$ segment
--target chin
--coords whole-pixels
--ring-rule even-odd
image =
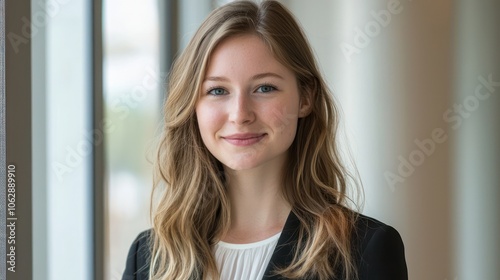
[[[224,160],[221,161],[223,165],[232,170],[239,171],[247,170],[252,169],[260,165],[260,161],[254,158],[245,157],[245,156],[234,155],[233,157],[228,159]]]
[[[227,168],[236,171],[240,171],[252,169],[256,167],[258,165],[247,162],[237,163],[233,162],[229,162],[226,164],[227,163],[223,163]]]
[[[279,162],[273,161],[273,159],[263,158],[254,159],[256,158],[252,159],[237,161],[233,160],[229,161],[222,161],[222,164],[228,169],[233,171],[237,171],[256,170],[258,169],[263,172],[276,170],[277,165],[281,165],[283,163]]]

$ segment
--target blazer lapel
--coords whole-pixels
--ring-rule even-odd
[[[294,255],[294,250],[298,240],[298,235],[300,224],[300,222],[297,217],[292,210],[289,215],[285,223],[284,227],[272,256],[262,279],[265,280],[272,280],[285,279],[280,276],[273,273],[276,268],[282,268],[288,266],[292,262]]]

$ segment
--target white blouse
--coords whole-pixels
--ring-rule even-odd
[[[271,237],[257,242],[244,244],[233,244],[220,241],[213,247],[218,268],[221,274],[221,280],[232,280],[236,279],[255,280],[261,280],[263,277],[272,255],[279,239],[281,232]]]

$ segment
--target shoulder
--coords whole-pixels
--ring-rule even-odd
[[[133,242],[129,250],[126,262],[126,267],[123,275],[122,280],[143,280],[149,279],[149,266],[151,251],[151,240],[152,230],[150,229],[140,233]]]
[[[402,280],[407,279],[407,270],[404,251],[404,245],[401,237],[397,230],[392,227],[381,222],[373,218],[362,215],[359,215],[356,221],[355,226],[354,243],[353,241],[355,255],[359,268],[359,280],[367,279],[374,280],[378,279],[391,280]]]
[[[355,225],[355,236],[361,243],[361,249],[366,250],[375,241],[380,239],[388,241],[399,241],[402,245],[402,239],[397,230],[390,226],[376,219],[360,214],[359,214],[356,220]]]

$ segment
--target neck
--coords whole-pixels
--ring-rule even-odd
[[[279,233],[282,229],[291,209],[290,205],[284,198],[282,194],[282,170],[273,170],[273,168],[264,165],[254,169],[241,171],[230,170],[226,170],[228,182],[228,192],[231,205],[231,224],[228,232],[223,238],[224,241],[235,243],[245,243],[258,241]]]

